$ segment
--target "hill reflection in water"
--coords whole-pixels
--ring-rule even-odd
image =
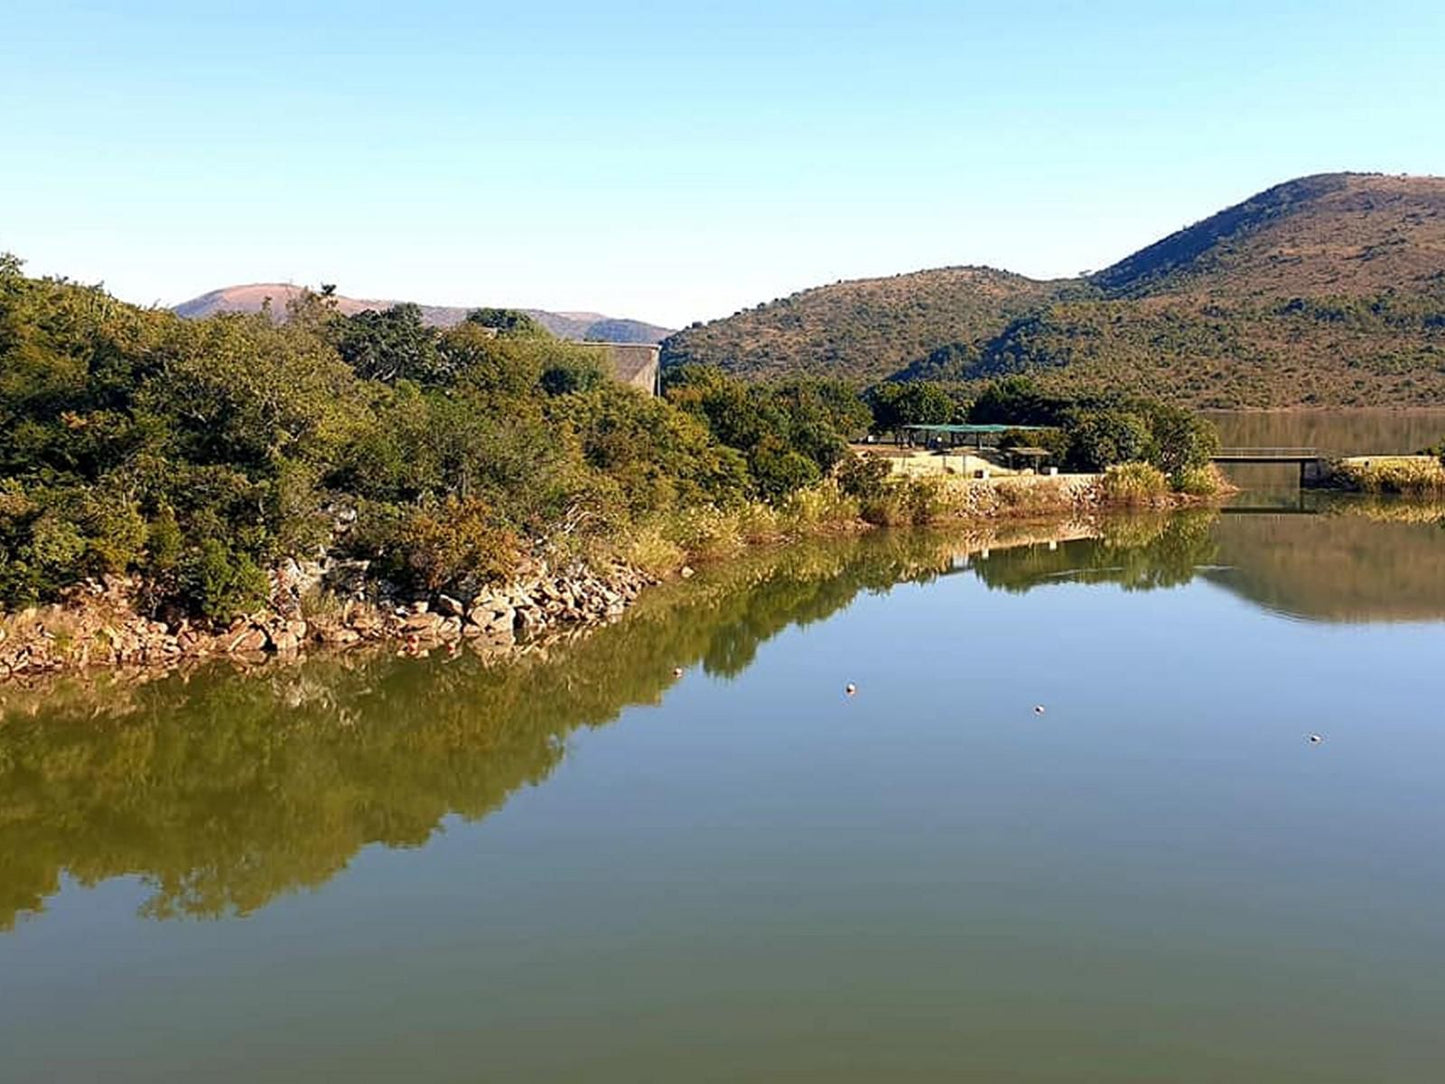
[[[42,907],[67,876],[86,886],[125,874],[141,877],[151,890],[144,913],[157,918],[245,914],[292,890],[322,885],[369,843],[401,848],[424,843],[449,813],[477,820],[500,808],[518,788],[544,781],[566,755],[570,733],[610,722],[629,706],[656,702],[674,681],[673,668],[700,666],[710,675],[728,679],[749,667],[760,645],[786,628],[825,620],[860,595],[944,575],[975,575],[991,588],[1017,592],[1066,583],[1111,583],[1132,591],[1174,587],[1201,576],[1268,609],[1321,621],[1445,619],[1441,510],[1355,504],[1347,515],[1222,517],[1212,512],[1108,521],[1100,527],[1018,528],[1005,538],[902,532],[808,543],[756,554],[705,571],[690,583],[654,592],[621,621],[574,642],[501,666],[470,657],[401,659],[382,654],[321,658],[238,675],[225,666],[138,684],[104,677],[0,694],[0,930]]]
[[[975,572],[991,586],[1020,591],[1058,582],[1115,583],[1134,590],[1179,586],[1200,576],[1265,609],[1304,620],[1328,622],[1423,621],[1445,620],[1445,504],[1314,496],[1302,508],[1235,515],[1199,510],[1163,517],[1105,521],[1098,538],[1059,543],[1055,549],[1035,545],[993,554],[988,562],[975,563]]]

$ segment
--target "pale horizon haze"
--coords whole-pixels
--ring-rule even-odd
[[[1105,266],[1143,245],[1275,183],[1321,171],[1445,174],[1439,118],[1445,99],[1445,5],[1404,0],[1169,4],[1112,0],[1086,5],[1046,2],[626,4],[359,3],[322,9],[142,2],[123,4],[24,1],[3,6],[5,148],[0,176],[0,249],[24,258],[28,271],[102,282],[124,300],[171,305],[221,286],[261,281],[332,282],[347,296],[596,311],[679,327],[830,281],[978,263],[1049,279]]]

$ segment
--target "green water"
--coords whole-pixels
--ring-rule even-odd
[[[1441,725],[1445,616],[1445,510],[1352,504],[1317,515],[1189,515],[1111,524],[1105,538],[978,549],[942,534],[883,534],[752,555],[650,596],[617,625],[506,667],[463,656],[332,658],[242,676],[221,668],[141,685],[100,682],[0,694],[0,1081],[1061,1081],[1436,1082],[1445,1063],[1445,729]]]

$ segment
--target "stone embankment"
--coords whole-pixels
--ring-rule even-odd
[[[58,604],[26,610],[0,618],[0,678],[102,666],[171,667],[187,660],[223,657],[245,660],[294,655],[313,647],[340,648],[391,640],[407,651],[476,638],[501,648],[557,628],[603,622],[619,616],[653,578],[636,569],[619,565],[601,571],[574,564],[555,571],[539,560],[510,584],[480,588],[461,597],[443,594],[406,600],[373,597],[363,583],[365,568],[338,562],[329,565],[289,562],[272,574],[272,598],[267,608],[219,627],[181,617],[165,620],[147,616],[140,602],[145,586],[136,579],[113,576],[79,586]]]

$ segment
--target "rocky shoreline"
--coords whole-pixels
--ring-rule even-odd
[[[595,569],[576,560],[554,567],[544,558],[531,558],[507,584],[478,585],[469,590],[405,598],[369,577],[366,562],[335,560],[298,562],[288,559],[270,573],[270,601],[265,608],[218,627],[177,614],[146,616],[145,584],[137,577],[109,576],[75,586],[57,603],[0,616],[0,682],[61,672],[119,668],[161,672],[208,659],[229,659],[246,666],[317,650],[348,650],[364,645],[394,643],[399,651],[420,654],[441,646],[468,644],[478,651],[499,657],[529,643],[544,641],[562,630],[579,630],[617,618],[659,577],[622,562]],[[1098,476],[1063,476],[1055,478],[1013,479],[947,485],[949,512],[940,522],[961,526],[1103,513],[1114,507],[1101,491]],[[1206,503],[1204,499],[1172,494],[1130,508],[1162,510]],[[683,564],[676,573],[687,578],[693,569]],[[856,520],[849,527],[868,528]]]
[[[442,593],[405,600],[377,596],[361,582],[366,569],[347,562],[288,562],[271,573],[271,600],[266,608],[218,627],[181,617],[164,620],[146,616],[139,603],[145,586],[138,578],[113,576],[79,585],[57,603],[13,613],[0,620],[0,679],[102,667],[172,668],[188,661],[221,658],[258,663],[271,656],[294,656],[314,648],[347,649],[359,645],[393,641],[401,650],[418,652],[470,640],[497,652],[561,628],[578,628],[617,618],[656,578],[624,564],[596,570],[574,562],[555,570],[539,559],[506,585],[485,586],[462,597]]]

